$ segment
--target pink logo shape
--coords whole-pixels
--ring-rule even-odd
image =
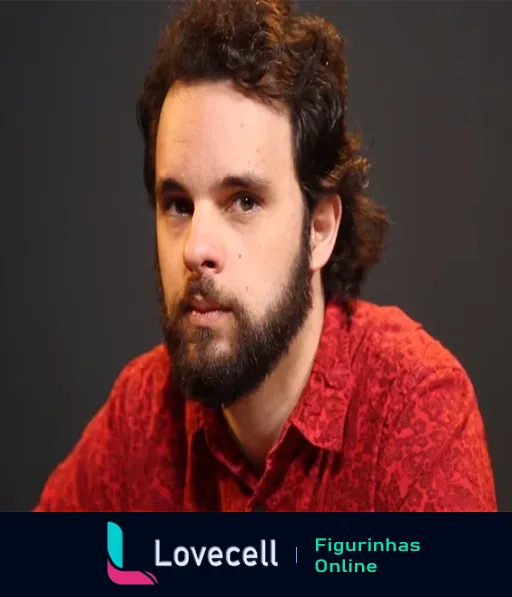
[[[121,570],[113,566],[108,559],[107,566],[108,576],[113,583],[120,585],[152,585],[157,583],[157,579],[150,572],[138,571],[129,571]]]

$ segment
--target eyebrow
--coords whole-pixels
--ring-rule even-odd
[[[224,177],[221,180],[215,181],[209,190],[213,192],[236,188],[250,188],[260,192],[268,192],[272,187],[271,182],[267,179],[250,172],[246,172],[238,175],[231,174]],[[176,192],[188,194],[186,187],[173,177],[165,177],[157,181],[155,186],[156,190],[156,197],[160,196],[165,193]]]

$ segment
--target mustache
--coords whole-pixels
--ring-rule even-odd
[[[187,306],[190,301],[199,297],[205,300],[217,303],[223,308],[227,310],[236,311],[238,307],[238,301],[233,297],[224,291],[218,288],[214,280],[210,278],[202,278],[189,281],[185,290],[178,302],[177,306],[180,313],[185,313],[187,310]]]

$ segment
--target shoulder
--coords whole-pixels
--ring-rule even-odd
[[[165,383],[170,371],[170,360],[163,344],[159,344],[146,351],[135,356],[124,365],[118,374],[114,383],[113,390],[120,389],[139,389],[150,381],[157,384]]]
[[[160,410],[163,403],[170,377],[170,360],[167,352],[163,344],[159,344],[144,352],[137,355],[127,362],[117,375],[112,386],[108,400],[117,411],[121,419],[125,419],[131,423],[135,417],[139,422],[146,419],[150,419],[155,412]]]
[[[70,453],[56,466],[47,479],[35,511],[108,511],[128,509],[127,495],[124,488],[140,458],[152,427],[151,423],[158,415],[159,404],[163,401],[163,390],[169,367],[163,347],[158,346],[130,360],[122,369],[116,378],[107,398],[86,425]],[[135,491],[132,485],[129,491]]]
[[[363,372],[390,379],[401,380],[413,384],[440,371],[457,371],[464,376],[467,375],[460,361],[450,349],[426,330],[423,324],[413,318],[398,306],[377,304],[365,301],[359,301],[353,314],[350,329],[350,352],[351,366],[356,374]]]
[[[351,341],[351,367],[354,383],[369,408],[379,413],[379,418],[386,421],[385,428],[392,434],[398,428],[414,427],[417,431],[425,425],[435,428],[439,438],[451,433],[470,416],[477,419],[477,426],[481,426],[478,400],[470,376],[457,357],[439,340],[427,331],[423,325],[395,306],[382,306],[362,302],[354,314],[350,335]]]
[[[424,325],[396,306],[379,305],[369,302],[359,301],[353,314],[347,335],[349,346],[347,350],[351,378],[357,405],[377,414],[380,420],[386,419],[388,425],[392,425],[399,413],[422,413],[434,418],[441,424],[441,419],[453,425],[461,421],[461,417],[478,410],[478,401],[470,376],[456,355],[442,342],[428,331]]]

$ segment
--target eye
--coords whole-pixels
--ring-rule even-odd
[[[241,195],[234,200],[234,205],[238,205],[239,208],[242,212],[247,213],[254,211],[258,204],[258,202],[255,198],[250,195]]]
[[[191,215],[193,211],[193,207],[192,202],[184,198],[168,198],[163,201],[165,211],[175,215],[181,216],[186,215]]]

